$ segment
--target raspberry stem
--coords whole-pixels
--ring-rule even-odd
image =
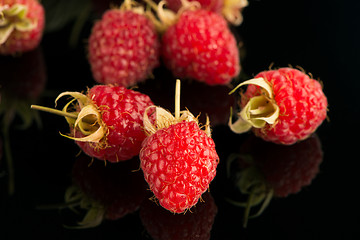
[[[63,111],[55,109],[42,106],[36,105],[31,105],[31,109],[38,110],[50,113],[57,115],[74,119],[77,119],[78,115],[79,114],[74,113],[70,113]]]
[[[181,86],[181,82],[178,78],[176,81],[175,92],[175,118],[177,121],[180,117],[180,94]]]

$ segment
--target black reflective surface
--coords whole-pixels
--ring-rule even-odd
[[[46,239],[279,239],[324,239],[332,236],[341,239],[358,239],[359,233],[358,160],[359,128],[356,120],[360,117],[360,110],[357,99],[359,84],[358,72],[360,48],[360,19],[357,15],[359,3],[327,1],[250,1],[249,7],[244,10],[244,24],[233,29],[242,45],[242,80],[268,68],[273,63],[275,67],[298,65],[322,80],[329,103],[328,121],[324,121],[313,137],[292,149],[272,146],[253,138],[252,134],[235,135],[226,125],[230,106],[235,106],[237,98],[227,95],[229,88],[221,86],[210,87],[196,82],[182,81],[181,107],[186,107],[196,115],[200,112],[209,114],[213,124],[213,136],[220,159],[216,177],[210,186],[210,191],[191,213],[183,215],[173,215],[147,200],[150,196],[139,170],[139,159],[135,158],[128,162],[120,163],[116,166],[104,166],[102,162],[94,162],[89,169],[85,167],[90,160],[79,152],[79,148],[70,140],[60,136],[59,132],[66,133],[68,129],[65,119],[49,114],[30,111],[30,103],[53,107],[56,96],[63,91],[82,91],[95,84],[87,61],[86,42],[93,22],[100,13],[88,8],[88,15],[77,37],[73,30],[78,14],[63,10],[64,15],[54,12],[53,1],[49,1],[47,7],[52,9],[49,26],[38,49],[15,59],[11,57],[0,57],[1,107],[0,194],[0,239],[17,239],[21,237]],[[285,170],[280,163],[278,173],[275,164],[271,164],[271,175],[284,175],[297,169],[307,172],[309,179],[299,192],[285,197],[274,197],[261,215],[248,221],[247,228],[243,228],[244,208],[233,205],[229,199],[246,201],[248,196],[241,195],[238,188],[239,173],[248,166],[240,159],[259,156],[258,145],[271,158],[275,156],[282,161],[294,161],[293,170]],[[159,68],[154,71],[155,78],[139,84],[137,90],[149,95],[154,103],[173,111],[174,79],[165,69]],[[73,229],[87,214],[84,209],[95,205],[88,201],[89,197],[112,206],[112,215],[107,215],[100,219],[90,216],[84,225],[90,227],[97,219],[100,226],[84,229]],[[86,185],[86,197],[77,195],[79,186]],[[9,196],[9,181],[14,178],[13,194]],[[117,175],[118,170],[123,180],[111,180],[112,173]],[[85,183],[77,181],[79,173],[83,181],[90,180]],[[261,203],[250,211],[255,214]],[[63,20],[54,23],[55,15]],[[314,158],[314,164],[303,164]],[[12,159],[13,166],[9,167],[8,159]],[[85,9],[78,6],[73,9]]]

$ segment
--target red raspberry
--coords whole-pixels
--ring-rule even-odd
[[[156,108],[156,117],[157,121],[155,126],[147,123],[147,115],[144,116],[144,126],[150,135],[144,140],[140,153],[141,167],[144,173],[144,177],[161,206],[175,213],[182,213],[196,204],[201,196],[208,188],[210,183],[216,175],[216,169],[219,159],[215,149],[215,145],[210,135],[210,130],[207,123],[205,131],[201,130],[194,116],[189,111],[183,111],[181,117],[178,104],[175,108],[175,118],[168,112],[160,108]],[[179,89],[179,84],[176,88]]]
[[[224,85],[228,83],[240,73],[239,52],[236,41],[234,36],[228,27],[227,23],[221,15],[204,9],[190,9],[181,12],[176,22],[167,29],[162,37],[162,57],[166,66],[170,69],[175,76],[181,78],[192,78],[196,80],[204,82],[210,85]]]
[[[73,184],[67,190],[65,194],[65,201],[73,206],[75,205],[87,211],[83,221],[79,222],[79,228],[94,227],[102,223],[103,220],[116,220],[125,216],[138,210],[146,194],[146,183],[141,172],[133,172],[134,169],[138,168],[138,161],[128,161],[117,164],[105,165],[99,161],[91,162],[91,158],[85,155],[81,155],[74,164],[72,171]]]
[[[184,121],[159,130],[144,141],[142,149],[140,153],[141,163],[141,167],[144,172],[144,176],[154,194],[159,201],[160,205],[174,213],[180,213],[193,206],[197,203],[200,197],[207,189],[210,183],[216,174],[216,168],[218,161],[218,157],[215,149],[213,140],[210,138],[200,129],[195,121],[188,122]]]
[[[188,2],[198,2],[201,6],[201,8],[209,10],[217,13],[224,16],[229,22],[235,25],[240,25],[243,19],[241,13],[243,9],[248,5],[248,0],[166,0],[166,6],[170,9],[176,12],[181,9],[182,6],[188,4]]]
[[[103,85],[98,85],[91,88],[86,95],[76,92],[65,92],[59,95],[57,100],[65,95],[69,95],[75,98],[78,104],[72,110],[70,106],[73,101],[67,104],[61,113],[66,114],[66,118],[72,130],[70,138],[74,139],[83,151],[90,156],[103,160],[107,160],[110,162],[115,162],[127,160],[139,154],[142,141],[146,136],[142,128],[143,120],[143,116],[145,109],[153,104],[148,96],[121,86]],[[36,108],[36,106],[31,107]]]
[[[38,46],[42,38],[45,21],[45,14],[43,6],[36,0],[0,0],[0,54],[5,55],[9,55],[21,52],[24,52],[32,50]]]
[[[193,208],[192,208],[190,213],[174,215],[150,201],[143,201],[143,202],[140,208],[140,218],[148,233],[153,239],[162,240],[192,239],[205,240],[210,239],[210,235],[213,224],[218,210],[214,200],[210,193],[204,193],[203,198],[204,202]]]
[[[89,60],[93,76],[97,82],[108,84],[118,84],[126,87],[134,85],[139,82],[144,80],[151,74],[153,69],[159,65],[159,40],[154,25],[143,13],[143,9],[130,0],[126,0],[119,9],[109,9],[103,15],[101,20],[95,23],[90,36],[88,48],[89,52]]]
[[[323,153],[321,147],[321,143],[319,139],[315,134],[304,141],[289,146],[281,145],[263,141],[258,138],[251,137],[241,146],[239,158],[234,160],[238,162],[228,162],[228,166],[231,166],[231,171],[237,176],[236,180],[236,184],[242,194],[248,196],[248,203],[236,203],[239,205],[247,207],[252,207],[262,203],[263,205],[255,216],[259,216],[269,203],[272,196],[282,198],[289,196],[287,195],[298,193],[303,188],[310,185],[313,180],[319,172],[319,167],[323,159]],[[245,215],[245,225],[248,216]],[[245,214],[250,214],[246,210]],[[235,163],[239,166],[235,167]]]
[[[280,144],[292,144],[298,141],[306,138],[318,128],[326,117],[327,113],[327,99],[322,90],[321,83],[311,78],[303,72],[292,68],[279,68],[281,69],[261,72],[252,79],[238,85],[233,91],[237,88],[248,83],[247,91],[241,95],[241,105],[242,109],[239,120],[233,124],[229,123],[232,130],[239,133],[244,132],[252,128],[256,135],[268,141]]]

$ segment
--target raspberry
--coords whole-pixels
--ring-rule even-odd
[[[157,5],[150,0],[145,0],[157,14],[148,13],[158,30],[162,35],[161,56],[166,67],[172,72],[175,77],[182,78],[189,78],[204,82],[210,85],[226,85],[235,77],[240,73],[240,65],[239,52],[236,40],[234,36],[230,30],[226,21],[221,15],[206,9],[201,9],[197,1],[191,2],[186,4],[176,13],[168,9],[164,8],[165,1],[162,1]]]
[[[261,72],[252,79],[238,85],[233,91],[243,85],[248,84],[246,92],[241,95],[241,105],[242,109],[239,120],[235,123],[229,122],[230,127],[234,132],[241,133],[253,128],[254,133],[265,140],[280,144],[284,144],[289,145],[301,140],[305,139],[313,133],[321,124],[326,117],[327,113],[327,99],[322,90],[321,83],[311,78],[303,72],[299,70],[291,68],[279,68],[281,69]]]
[[[183,111],[180,116],[179,103],[177,103],[175,109],[175,118],[164,109],[156,108],[156,124],[152,125],[148,123],[146,113],[144,117],[144,126],[146,131],[150,134],[144,141],[140,153],[141,167],[144,173],[144,177],[161,206],[170,211],[176,213],[182,213],[196,204],[202,195],[208,188],[210,183],[216,175],[216,169],[219,159],[215,149],[215,145],[210,136],[210,130],[207,123],[205,131],[201,130],[194,116],[188,111]],[[176,88],[179,92],[179,80]],[[180,97],[176,94],[176,100]]]
[[[101,85],[96,85],[90,89],[86,95],[76,92],[65,92],[59,95],[57,99],[69,94],[77,100],[77,104],[71,109],[72,100],[66,105],[60,114],[65,115],[72,131],[69,138],[74,139],[83,151],[90,156],[103,160],[107,160],[110,162],[115,162],[127,160],[139,154],[142,141],[146,136],[142,127],[143,116],[145,109],[153,104],[148,96],[121,86]],[[31,106],[34,108],[40,108],[36,106]]]
[[[234,37],[229,29],[225,20],[219,15],[213,12],[201,9],[196,10],[189,10],[182,13],[179,18],[176,24],[168,28],[162,38],[163,47],[162,50],[162,56],[166,65],[173,73],[176,77],[185,78],[192,78],[206,83],[210,85],[222,84],[223,85],[229,83],[233,78],[239,74],[240,69],[238,48]]]
[[[78,228],[85,228],[98,226],[105,220],[116,220],[125,216],[138,210],[146,194],[146,184],[141,172],[133,172],[137,167],[137,161],[128,161],[117,164],[105,165],[99,161],[91,162],[91,158],[85,155],[81,155],[74,163],[72,171],[73,184],[67,188],[65,195],[65,201],[75,207],[85,210],[86,214],[83,220],[79,224]]]
[[[32,50],[36,48],[40,43],[43,33],[45,21],[45,14],[43,6],[36,0],[0,0],[0,7],[0,54],[5,55],[11,55]]]
[[[239,74],[240,68],[239,51],[237,47],[236,39],[228,27],[226,20],[220,15],[211,11],[197,8],[196,2],[180,11],[176,15],[169,10],[164,15],[164,11],[158,11],[161,22],[157,23],[159,31],[163,31],[161,55],[166,67],[171,70],[175,77],[184,78],[191,78],[212,85],[226,85],[235,77]],[[160,10],[162,5],[159,5]]]
[[[228,165],[236,176],[236,183],[241,193],[248,197],[248,203],[242,203],[234,202],[238,205],[249,207],[253,207],[262,203],[262,206],[254,216],[259,216],[267,206],[272,197],[284,198],[291,194],[295,194],[300,192],[302,188],[309,186],[318,173],[320,165],[323,159],[323,153],[321,147],[321,142],[317,136],[314,134],[307,139],[298,143],[288,146],[267,142],[251,136],[241,147],[240,152],[235,162],[229,162]],[[245,226],[247,220],[250,208],[245,213]],[[238,167],[234,166],[236,162]]]
[[[143,148],[140,153],[141,163],[141,168],[143,169],[145,178],[149,184],[151,189],[163,207],[173,212],[180,213],[196,204],[202,193],[207,190],[207,187],[215,176],[218,157],[214,148],[214,143],[198,126],[196,122],[185,122],[185,121],[160,130],[146,139],[143,144]]]
[[[160,46],[159,41],[154,25],[143,13],[142,7],[136,6],[134,1],[126,0],[119,9],[109,9],[103,15],[101,20],[94,24],[89,40],[88,48],[89,52],[89,60],[94,79],[99,83],[112,84],[118,84],[126,87],[135,85],[137,83],[143,81],[151,74],[153,69],[159,65],[159,50]]]
[[[153,239],[163,240],[192,239],[204,239],[202,240],[210,239],[210,235],[213,224],[218,210],[214,200],[210,193],[204,193],[203,198],[204,202],[191,209],[191,213],[181,214],[175,215],[169,212],[150,201],[144,201],[140,207],[140,218],[146,230]]]

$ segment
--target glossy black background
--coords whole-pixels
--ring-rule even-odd
[[[324,239],[332,236],[341,239],[354,239],[358,237],[359,231],[358,163],[359,157],[357,149],[359,132],[357,120],[360,116],[357,96],[359,85],[358,71],[360,48],[360,18],[358,14],[359,4],[354,1],[260,1],[251,1],[244,13],[244,21],[242,25],[233,29],[243,42],[242,58],[243,74],[250,77],[267,68],[273,63],[274,67],[293,66],[300,66],[324,82],[324,90],[329,102],[329,120],[323,123],[317,132],[322,144],[324,155],[319,174],[311,184],[300,192],[285,199],[274,199],[266,211],[258,218],[250,221],[247,230],[241,227],[242,210],[232,206],[224,200],[226,185],[224,169],[225,160],[220,162],[217,176],[211,186],[211,192],[219,209],[211,233],[211,239],[276,239]],[[6,193],[6,175],[1,178],[0,239],[13,239],[23,236],[43,239],[47,238],[54,239],[149,239],[136,213],[129,215],[122,219],[112,222],[107,221],[97,228],[85,230],[74,230],[64,229],[62,225],[66,219],[56,210],[37,210],[36,206],[62,202],[65,189],[71,184],[70,170],[78,152],[77,146],[71,141],[60,136],[58,132],[67,132],[67,127],[64,119],[41,112],[42,127],[38,128],[35,123],[25,130],[15,128],[20,119],[16,118],[10,129],[10,140],[15,169],[16,193],[9,198]],[[47,80],[46,87],[37,103],[52,107],[54,99],[61,91],[72,90],[81,91],[94,84],[86,57],[86,41],[94,16],[85,23],[79,39],[72,47],[68,43],[74,22],[71,20],[60,28],[46,32],[40,47],[45,60]],[[232,134],[226,126],[216,126],[213,130],[213,135],[221,160],[225,158],[239,147],[246,137]],[[159,89],[163,92],[162,104],[171,109],[174,82],[149,80],[146,84],[140,84],[139,89],[151,95],[156,91],[153,97],[160,100]],[[159,69],[155,72],[160,78],[168,74]],[[1,161],[1,172],[6,171],[5,162]],[[190,88],[191,84],[185,85]]]

